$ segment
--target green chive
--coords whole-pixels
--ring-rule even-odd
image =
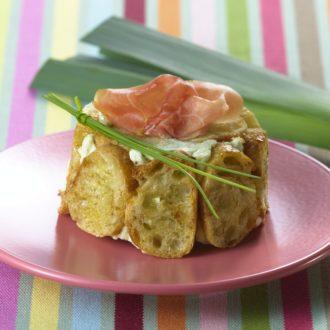
[[[198,182],[188,171],[201,175],[225,184],[233,186],[240,189],[255,193],[255,190],[251,188],[229,180],[227,180],[177,161],[164,155],[169,153],[169,152],[159,149],[149,144],[144,143],[139,140],[112,128],[102,124],[86,114],[82,112],[82,105],[80,100],[77,96],[74,99],[77,109],[72,106],[54,94],[51,93],[44,96],[44,98],[70,113],[72,115],[82,124],[89,127],[102,134],[117,141],[119,143],[125,146],[139,151],[146,156],[149,156],[159,160],[164,163],[179,170],[185,174],[188,175],[202,196],[211,213],[218,219],[219,218],[213,206],[202,188]],[[190,161],[194,160],[186,155],[183,159]],[[246,176],[246,173],[235,171],[235,174],[244,175]],[[177,157],[180,153],[171,153],[171,155]],[[219,167],[220,171],[225,168]]]

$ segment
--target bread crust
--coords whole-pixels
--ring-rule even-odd
[[[144,252],[156,256],[166,258],[179,258],[189,253],[193,247],[195,240],[197,213],[197,200],[198,196],[196,188],[190,179],[179,171],[160,162],[155,160],[141,166],[137,166],[133,175],[138,180],[139,185],[136,190],[136,194],[131,198],[126,208],[125,223],[128,228],[130,236],[134,244]]]
[[[256,189],[256,194],[254,194],[221,184],[207,178],[203,178],[202,182],[202,186],[220,216],[220,220],[216,220],[210,213],[203,200],[200,197],[200,211],[197,240],[204,244],[208,243],[218,247],[224,248],[234,246],[241,242],[248,234],[252,230],[263,222],[268,209],[267,192],[268,145],[266,133],[261,128],[252,128],[247,130],[241,135],[245,142],[243,152],[233,149],[225,143],[219,142],[213,150],[210,162],[212,164],[241,171],[260,176],[260,179],[253,179],[241,177],[236,175],[226,174],[209,169],[208,172],[245,185]]]
[[[69,166],[69,172],[67,178],[67,183],[65,191],[61,192],[61,205],[59,211],[62,214],[69,213],[73,219],[81,229],[94,235],[100,237],[115,235],[119,233],[124,225],[125,206],[127,201],[131,196],[136,186],[136,182],[132,176],[133,164],[129,159],[127,151],[117,145],[113,144],[111,140],[96,134],[84,126],[78,125],[74,136],[72,152],[72,157]],[[85,136],[92,133],[96,149],[81,162],[78,150]]]

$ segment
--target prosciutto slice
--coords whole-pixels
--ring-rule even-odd
[[[159,137],[171,137],[179,139],[191,139],[205,134],[212,123],[226,121],[238,115],[243,106],[243,100],[239,94],[227,86],[198,81],[186,81],[173,75],[165,74],[157,77],[144,85],[125,89],[102,89],[97,91],[94,100],[94,107],[100,111],[118,128],[135,135],[145,135]]]

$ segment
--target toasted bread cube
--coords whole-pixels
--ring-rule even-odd
[[[260,212],[257,205],[257,199],[256,194],[249,192],[227,185],[221,183],[205,177],[202,181],[202,186],[221,219],[217,219],[212,215],[202,199],[200,199],[200,206],[201,210],[199,227],[202,232],[196,236],[205,244],[205,239],[214,246],[223,248],[237,245],[256,225]],[[254,165],[252,160],[243,153],[236,149],[232,148],[227,143],[218,143],[213,150],[210,164],[216,165],[248,173],[251,173]],[[207,172],[218,175],[226,179],[254,188],[256,187],[255,179],[240,176],[223,172],[208,168]]]
[[[265,131],[259,128],[255,128],[251,129],[247,129],[242,135],[242,136],[245,141],[244,148],[244,153],[253,161],[254,165],[253,170],[253,174],[260,176],[261,179],[255,181],[256,187],[257,193],[256,191],[258,205],[257,206],[260,211],[260,216],[264,217],[268,209],[268,199],[267,195],[268,185],[268,141],[267,136]]]
[[[135,187],[136,183],[132,176],[132,171],[133,165],[129,158],[126,150],[118,146],[111,143],[111,140],[101,137],[95,136],[94,141],[97,146],[97,149],[81,161],[78,150],[85,135],[90,134],[90,130],[83,127],[78,127],[75,134],[72,155],[67,182],[66,190],[61,193],[62,199],[62,203],[60,209],[60,213],[70,213],[72,219],[76,221],[78,226],[85,231],[99,237],[115,235],[119,233],[124,225],[125,209],[126,204],[132,193]]]
[[[166,258],[176,258],[181,257],[189,253],[194,245],[196,229],[197,211],[197,191],[191,180],[185,175],[179,171],[157,161],[153,161],[137,167],[135,175],[139,182],[139,185],[136,191],[136,195],[132,197],[127,207],[126,212],[125,222],[128,227],[130,236],[134,244],[144,252],[156,256]]]

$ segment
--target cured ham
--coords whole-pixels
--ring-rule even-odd
[[[116,127],[135,135],[146,135],[158,137],[171,137],[181,139],[189,139],[197,137],[207,132],[208,127],[215,122],[227,121],[238,115],[243,106],[243,101],[240,95],[232,89],[226,86],[198,81],[186,81],[173,75],[165,74],[157,77],[144,85],[125,89],[103,89],[97,91],[93,102],[96,109],[103,113]]]

